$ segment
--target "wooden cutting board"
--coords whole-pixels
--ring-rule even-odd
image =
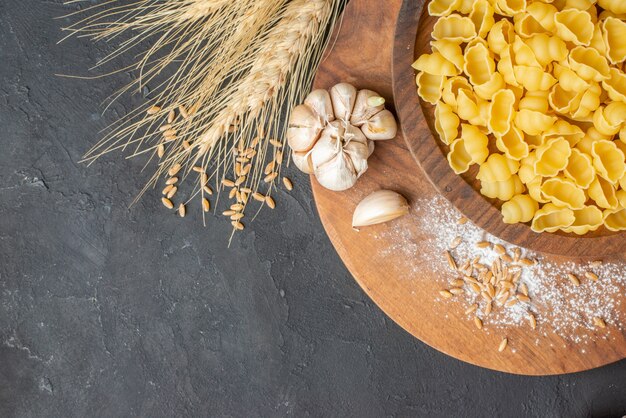
[[[591,369],[626,358],[626,333],[610,323],[606,330],[580,326],[572,335],[562,336],[551,323],[542,322],[543,312],[536,312],[539,324],[535,332],[527,326],[491,324],[487,318],[483,331],[479,330],[464,312],[468,306],[461,301],[443,300],[438,293],[453,274],[440,268],[442,253],[433,244],[433,234],[437,235],[437,227],[429,221],[432,212],[454,212],[449,203],[440,197],[410,153],[402,135],[391,141],[378,142],[367,172],[353,189],[340,193],[328,191],[311,178],[313,192],[321,220],[335,248],[357,282],[382,310],[409,333],[434,348],[458,359],[487,368],[518,374],[535,375],[561,374]],[[367,88],[377,91],[392,105],[392,58],[396,21],[402,5],[402,0],[352,0],[347,7],[331,50],[320,66],[315,83],[315,88],[328,88],[339,82],[349,82],[360,88]],[[354,208],[363,197],[382,188],[397,190],[408,198],[412,206],[411,214],[390,223],[362,229],[359,233],[351,228],[351,219]],[[626,309],[626,291],[620,290],[618,299],[610,301],[617,311],[615,318],[624,318]],[[570,261],[545,254],[542,260],[551,264]],[[504,336],[510,342],[505,352],[499,353],[497,349]],[[425,121],[419,129],[429,132]],[[439,236],[444,232],[445,225],[439,225]]]

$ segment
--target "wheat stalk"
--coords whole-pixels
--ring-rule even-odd
[[[247,196],[257,191],[264,174],[269,178],[269,193],[281,167],[285,125],[279,123],[280,118],[303,98],[312,81],[313,70],[319,62],[329,37],[329,29],[339,14],[345,0],[139,0],[129,5],[114,7],[97,13],[64,29],[75,35],[107,40],[126,34],[131,37],[121,43],[120,49],[96,64],[100,67],[133,48],[148,37],[157,37],[153,46],[140,56],[133,68],[139,71],[138,80],[118,92],[113,99],[129,90],[156,83],[154,98],[131,113],[111,130],[84,158],[90,162],[111,151],[134,146],[131,157],[147,153],[162,157],[156,171],[139,196],[166,174],[183,166],[186,172],[199,171],[199,182],[192,196],[205,194],[208,169],[216,181],[224,180],[228,171],[235,175],[230,194],[243,209],[247,203]],[[173,75],[163,78],[162,73],[171,65],[176,67]],[[264,164],[269,158],[272,170],[263,170]],[[273,200],[267,200],[268,205],[273,206]]]

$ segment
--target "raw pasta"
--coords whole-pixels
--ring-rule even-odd
[[[448,162],[455,173],[476,177],[480,182],[480,192],[486,197],[502,201],[501,212],[505,223],[529,223],[534,232],[563,232],[583,235],[604,226],[613,232],[626,229],[626,0],[431,0],[428,6],[429,14],[439,17],[433,28],[430,53],[421,55],[413,65],[417,72],[416,82],[420,99],[434,106],[434,127],[441,141],[449,147]],[[478,171],[468,171],[472,165],[478,165]]]

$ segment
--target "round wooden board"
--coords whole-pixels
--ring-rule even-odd
[[[464,314],[465,306],[459,303],[442,302],[437,295],[442,283],[432,279],[437,275],[428,259],[442,257],[428,243],[429,233],[418,217],[432,208],[423,203],[435,201],[438,194],[414,160],[403,138],[399,137],[391,141],[379,142],[370,160],[370,168],[353,189],[340,193],[328,191],[311,178],[313,192],[321,220],[336,250],[361,287],[385,313],[412,335],[434,348],[458,359],[487,368],[518,374],[533,375],[561,374],[587,370],[626,358],[626,333],[609,328],[599,332],[585,328],[578,330],[579,336],[588,335],[591,341],[582,347],[555,334],[548,324],[541,324],[535,333],[527,327],[513,327],[504,330],[486,325],[485,330],[479,332]],[[384,5],[374,0],[352,0],[347,7],[333,48],[320,67],[315,84],[316,88],[328,88],[340,81],[350,82],[358,87],[376,90],[392,104],[391,66],[396,20],[402,6],[402,0],[387,0]],[[381,188],[394,189],[404,194],[412,204],[412,214],[389,223],[354,231],[351,226],[352,213],[359,201],[368,194]],[[504,334],[509,338],[510,348],[499,354],[497,348]],[[615,303],[619,309],[626,309],[623,299]],[[425,136],[430,134],[425,122],[421,128]],[[546,260],[559,260],[552,256],[546,256]],[[405,28],[414,32],[416,28]]]

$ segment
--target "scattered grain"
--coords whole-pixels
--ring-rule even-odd
[[[499,352],[503,352],[506,348],[508,344],[508,340],[509,339],[505,338],[500,342],[498,349]]]
[[[276,206],[274,199],[270,196],[266,196],[265,198],[265,202],[269,208],[274,209]]]
[[[181,164],[177,163],[176,162],[168,171],[168,175],[170,176],[174,176],[180,171],[182,167]]]
[[[439,293],[443,298],[448,299],[453,297],[453,295],[450,291],[446,290],[440,290]]]
[[[474,316],[474,323],[476,327],[480,330],[484,329],[483,328],[483,321],[479,318],[480,317]]]
[[[171,200],[165,197],[161,199],[161,200],[164,206],[168,208],[169,209],[173,209],[174,207],[174,206]]]
[[[241,222],[237,221],[232,221],[231,223],[233,227],[237,230],[241,230],[240,231],[244,229],[244,226]]]
[[[478,309],[478,305],[477,304],[473,304],[464,312],[466,316],[467,315],[473,313]]]
[[[166,182],[167,185],[172,185],[178,182],[178,177],[170,177]]]
[[[176,194],[177,190],[178,190],[176,186],[174,186],[168,193],[167,195],[166,195],[168,199],[170,199]]]
[[[278,174],[277,171],[266,176],[264,180],[265,183],[269,183],[273,181],[277,178]]]
[[[450,253],[449,251],[445,251],[444,253],[448,263],[449,267],[453,270],[457,270],[457,265],[454,259]]]
[[[222,181],[222,185],[226,187],[231,187],[231,188],[235,186],[235,182],[229,179],[223,179]]]
[[[491,246],[491,243],[486,241],[480,241],[482,242],[478,242],[476,245],[477,248],[487,248]]]
[[[208,212],[210,209],[210,203],[208,199],[206,198],[202,198],[202,205],[204,212]]]
[[[597,274],[588,271],[588,272],[585,273],[585,277],[593,281],[598,281],[599,278],[598,278]]]
[[[598,327],[603,329],[607,327],[605,320],[599,317],[594,317],[593,320],[594,325]]]
[[[282,181],[286,189],[289,191],[293,190],[293,185],[292,181],[288,178],[287,177],[283,177]]]
[[[186,216],[186,209],[185,205],[181,203],[179,206],[178,211],[178,213],[181,218]]]
[[[580,281],[577,276],[571,273],[568,273],[567,276],[572,285],[576,286],[577,287],[581,285]]]
[[[458,247],[462,241],[462,238],[459,236],[458,236],[451,242],[450,247],[450,249],[454,249]]]
[[[149,115],[153,115],[157,113],[161,110],[161,107],[154,105],[155,106],[151,106],[147,111],[148,116]]]

